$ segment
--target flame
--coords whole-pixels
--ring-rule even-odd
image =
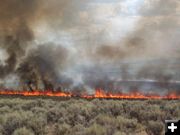
[[[84,94],[79,96],[80,98],[91,99],[97,98],[102,99],[102,98],[107,99],[180,99],[180,95],[178,95],[175,93],[170,93],[166,95],[162,96],[157,94],[144,94],[140,92],[122,93],[115,93],[105,92],[105,91],[101,89],[97,89],[93,95]],[[4,91],[0,91],[0,95],[12,95],[29,96],[42,96],[59,97],[77,97],[77,95],[72,94],[74,93],[66,92],[62,92],[44,91],[25,91],[12,91],[2,90]]]
[[[29,96],[49,96],[54,97],[52,96],[59,97],[71,97],[71,94],[70,93],[60,92],[45,91],[31,91],[33,92],[27,91],[0,91],[0,95],[14,95]]]
[[[124,93],[116,93],[114,94],[109,92],[105,92],[105,91],[101,89],[97,89],[95,92],[95,94],[90,96],[88,95],[84,95],[83,98],[98,98],[113,99],[180,99],[180,95],[176,95],[176,93],[171,93],[163,96],[156,94],[144,94],[140,92]]]

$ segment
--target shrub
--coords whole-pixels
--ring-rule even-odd
[[[91,125],[90,127],[85,130],[84,135],[106,135],[106,129],[102,126],[98,124],[94,123],[96,124]]]
[[[160,122],[153,121],[149,121],[147,126],[147,130],[146,128],[148,134],[153,135],[161,135],[163,131],[163,127],[164,125]]]
[[[126,133],[118,131],[113,134],[114,135],[126,135]]]
[[[143,130],[144,127],[140,124],[138,123],[136,119],[128,119],[121,116],[118,116],[117,119],[118,125],[117,123],[118,127],[118,130],[128,133],[128,132],[132,133],[137,132]]]
[[[30,130],[25,127],[17,129],[13,132],[13,135],[34,135],[34,133]]]
[[[71,128],[71,126],[65,123],[61,125],[56,124],[54,129],[54,133],[52,134],[57,135],[69,135]]]
[[[69,134],[70,135],[84,135],[85,128],[84,125],[78,124],[73,127],[72,126]]]
[[[66,112],[62,109],[61,110],[55,107],[53,108],[51,108],[51,109],[47,111],[46,116],[47,114],[47,122],[50,123],[54,123],[58,122],[58,120],[62,118],[64,114],[62,114]]]
[[[34,132],[35,134],[40,135],[44,135],[45,133],[45,127],[47,124],[47,120],[45,116],[43,117],[44,116],[37,117],[39,116],[34,116],[34,117],[30,119],[27,123],[27,127],[31,128]]]
[[[35,98],[31,99],[11,98],[0,98],[0,135],[6,135],[17,134],[26,132],[31,134],[40,135],[54,135],[58,134],[73,135],[118,135],[131,134],[138,135],[140,134],[159,135],[163,133],[164,126],[163,125],[164,119],[176,119],[180,117],[180,109],[179,111],[180,102],[174,100],[170,101],[166,100],[150,100],[142,101],[132,100],[134,101],[126,100],[109,100],[101,99],[85,100],[79,99],[59,100],[59,98],[47,99]]]
[[[3,135],[3,128],[0,124],[0,135]]]
[[[10,112],[11,112],[11,108],[10,110],[9,106],[6,105],[0,108],[0,113],[3,114]]]
[[[15,112],[11,114],[5,116],[5,122],[3,126],[4,128],[4,134],[9,135],[13,133],[15,129],[19,128],[23,126],[25,121],[24,120],[20,115],[19,113]]]

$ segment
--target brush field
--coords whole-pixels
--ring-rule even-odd
[[[0,135],[164,135],[164,125],[165,119],[176,119],[180,118],[180,100],[117,100],[95,99],[91,100],[79,99],[69,99],[47,98],[42,98],[38,97],[34,98],[6,97],[0,97]]]

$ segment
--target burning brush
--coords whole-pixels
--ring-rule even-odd
[[[76,95],[72,93],[68,92],[62,92],[44,91],[0,91],[0,95],[12,95],[29,96],[41,96],[58,97],[77,97],[87,99],[92,99],[96,98],[103,99],[180,99],[180,95],[178,95],[175,93],[170,93],[166,95],[162,96],[154,93],[155,94],[144,94],[140,92],[122,93],[117,93],[105,92],[105,91],[101,89],[97,89],[95,92],[95,94],[91,95],[86,94]]]

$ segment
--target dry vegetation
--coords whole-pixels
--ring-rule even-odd
[[[140,101],[120,100],[103,100],[95,99],[90,101],[81,99],[73,99],[61,101],[60,100],[46,99],[37,98],[33,99],[11,98],[4,98],[4,97],[0,99],[0,135],[160,135],[164,133],[164,119],[175,119],[180,118],[180,101],[153,100]]]

